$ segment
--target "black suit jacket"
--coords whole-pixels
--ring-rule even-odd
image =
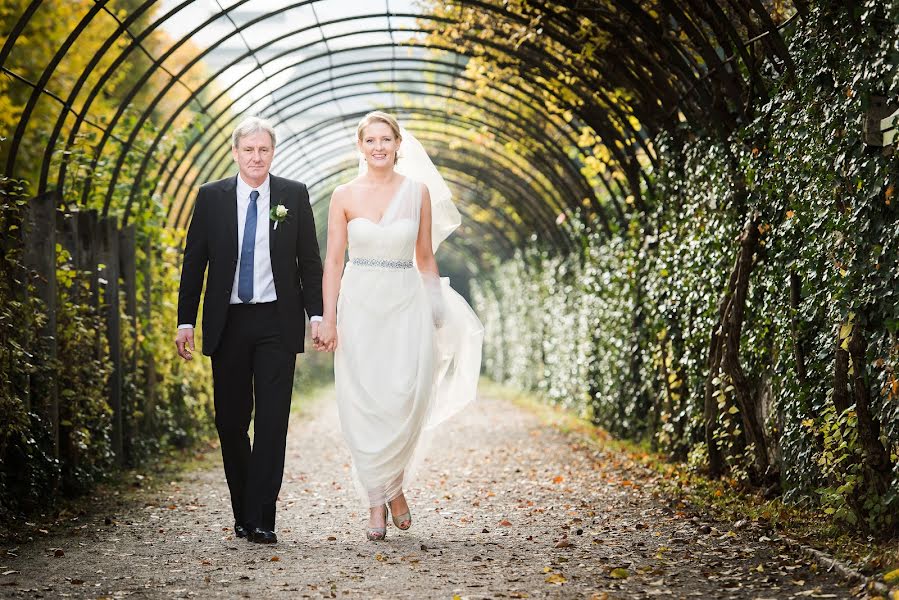
[[[207,268],[202,327],[203,336],[202,353],[212,355],[221,339],[226,320],[235,272],[238,266],[237,215],[236,187],[237,175],[229,178],[205,184],[199,190],[185,243],[178,303],[178,324],[195,324],[203,282]],[[308,316],[323,315],[322,287],[322,267],[312,211],[306,186],[301,183],[270,175],[271,208],[282,203],[288,210],[288,217],[274,229],[274,223],[267,215],[259,219],[269,221],[270,253],[279,318],[283,324],[282,339],[286,347],[297,353],[303,352],[305,326],[304,309]]]

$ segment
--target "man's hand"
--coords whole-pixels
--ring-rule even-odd
[[[178,330],[175,340],[178,355],[183,359],[188,361],[192,360],[192,351],[195,350],[194,339],[194,328],[182,328]]]
[[[320,344],[319,334],[320,322],[317,320],[310,323],[311,332],[311,336],[314,348],[318,351],[322,351],[323,349]]]

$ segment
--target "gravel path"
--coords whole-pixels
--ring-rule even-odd
[[[349,476],[348,453],[342,445],[333,397],[325,393],[322,400],[298,413],[291,425],[285,478],[279,502],[277,546],[261,546],[233,538],[224,476],[216,453],[209,454],[204,467],[155,492],[143,491],[116,508],[69,519],[46,534],[36,531],[32,542],[0,549],[0,597],[147,598],[195,597],[300,598],[649,598],[850,598],[853,592],[842,582],[749,527],[732,528],[693,517],[654,494],[651,475],[619,453],[601,450],[543,424],[527,410],[499,399],[483,398],[440,431],[416,487],[407,494],[413,511],[414,527],[405,533],[390,525],[386,542],[372,543],[362,538],[367,512],[358,508]],[[117,505],[103,498],[98,507]]]

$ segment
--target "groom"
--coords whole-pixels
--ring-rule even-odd
[[[178,305],[177,352],[184,360],[191,360],[198,307],[205,273],[206,281],[203,309],[203,354],[211,356],[213,374],[215,417],[234,517],[235,536],[259,543],[275,543],[275,507],[283,476],[287,432],[296,354],[303,352],[304,312],[310,317],[313,339],[317,338],[322,312],[322,264],[306,185],[269,174],[275,148],[275,133],[268,121],[248,117],[233,131],[231,151],[239,174],[200,186],[185,244]],[[248,430],[255,403],[254,442],[251,449]]]

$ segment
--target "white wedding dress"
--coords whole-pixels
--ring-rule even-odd
[[[423,184],[406,177],[378,223],[356,217],[347,224],[349,257],[342,279],[337,306],[338,343],[334,364],[337,401],[341,428],[352,455],[354,481],[361,498],[370,507],[382,505],[409,487],[421,453],[424,432],[446,419],[474,399],[480,368],[483,326],[466,302],[442,280],[440,286],[443,309],[443,326],[436,328],[432,314],[431,297],[414,262]]]

